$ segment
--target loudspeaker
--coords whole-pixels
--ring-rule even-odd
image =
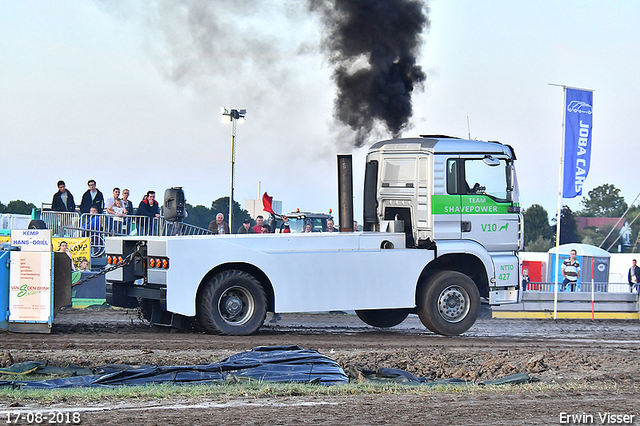
[[[166,189],[164,195],[164,201],[163,212],[165,220],[170,221],[182,221],[185,216],[185,199],[184,192],[181,187],[171,187],[173,188]]]

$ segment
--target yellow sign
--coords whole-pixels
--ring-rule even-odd
[[[10,242],[10,236],[0,236],[0,245],[1,243]]]
[[[54,251],[60,251],[60,246],[62,242],[67,242],[67,250],[71,255],[76,270],[80,268],[80,265],[83,260],[87,260],[89,269],[90,267],[90,241],[89,237],[77,238],[62,238],[54,237],[52,240],[52,247]]]

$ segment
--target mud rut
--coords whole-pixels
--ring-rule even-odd
[[[35,360],[60,365],[74,364],[89,367],[113,363],[171,365],[208,363],[260,345],[295,345],[316,350],[333,358],[346,370],[375,369],[382,367],[405,369],[415,375],[432,379],[455,377],[475,381],[491,380],[519,372],[527,373],[542,382],[564,385],[550,390],[516,390],[508,392],[450,392],[425,395],[397,394],[330,397],[224,398],[219,400],[122,402],[118,405],[82,407],[65,406],[49,407],[45,405],[13,408],[23,410],[84,409],[82,424],[220,424],[449,424],[472,425],[529,424],[561,424],[561,413],[593,415],[595,424],[601,424],[598,413],[635,415],[632,424],[640,424],[640,350],[640,325],[637,321],[517,320],[480,319],[467,333],[458,337],[441,337],[428,332],[414,315],[398,326],[388,330],[375,329],[364,324],[354,315],[330,314],[287,314],[275,325],[268,323],[255,336],[225,337],[153,327],[139,319],[136,311],[109,309],[72,309],[59,313],[51,335],[0,333],[0,352],[11,355],[15,362]],[[1,410],[9,410],[8,401],[0,400]]]

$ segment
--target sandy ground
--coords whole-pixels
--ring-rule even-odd
[[[57,317],[52,334],[21,334],[0,332],[0,352],[11,354],[14,361],[47,361],[56,365],[74,364],[87,367],[118,363],[135,365],[146,364],[172,365],[209,363],[239,352],[263,345],[295,345],[316,350],[336,360],[345,370],[376,369],[382,367],[404,369],[417,376],[433,379],[454,377],[479,382],[503,377],[515,373],[526,373],[542,382],[561,385],[546,390],[528,388],[491,392],[458,392],[317,397],[226,397],[215,400],[168,400],[139,403],[97,404],[84,407],[37,404],[21,407],[8,407],[8,401],[0,401],[1,421],[6,421],[8,411],[82,410],[82,424],[120,425],[125,423],[145,425],[193,424],[357,424],[532,425],[577,424],[567,415],[577,415],[593,424],[623,424],[626,416],[627,424],[640,424],[640,324],[636,321],[602,320],[517,320],[481,318],[464,336],[442,337],[427,331],[417,317],[411,316],[399,326],[386,330],[370,328],[353,315],[331,314],[286,314],[276,325],[268,323],[254,336],[217,336],[152,326],[139,320],[136,311],[109,309],[63,310]],[[602,419],[608,413],[616,416]]]

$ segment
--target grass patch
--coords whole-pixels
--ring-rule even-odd
[[[192,401],[216,399],[226,400],[239,397],[243,398],[291,397],[307,396],[316,397],[332,397],[366,395],[429,395],[443,393],[462,393],[466,394],[491,393],[545,393],[551,391],[564,391],[613,390],[618,387],[614,384],[573,383],[565,384],[536,383],[517,385],[477,386],[443,385],[432,386],[408,385],[399,384],[357,383],[345,385],[328,386],[291,383],[248,382],[248,383],[195,385],[168,385],[125,386],[110,388],[74,388],[43,390],[0,389],[0,404],[6,407],[12,405],[32,405],[69,404],[74,405],[111,403],[116,402],[141,402],[151,400],[187,400]]]

